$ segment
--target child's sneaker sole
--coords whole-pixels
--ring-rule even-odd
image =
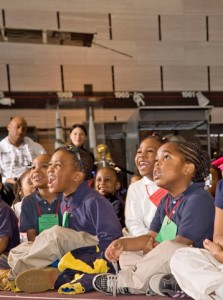
[[[20,290],[29,293],[34,293],[43,292],[54,288],[54,284],[60,274],[59,270],[56,268],[48,267],[50,268],[40,269],[31,269],[23,272],[16,277],[15,282],[16,287]]]

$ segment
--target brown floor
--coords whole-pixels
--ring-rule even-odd
[[[16,299],[20,300],[31,299],[36,300],[34,299],[47,300],[54,300],[61,299],[59,300],[73,299],[84,300],[88,299],[97,300],[106,300],[111,299],[109,300],[115,299],[111,296],[110,296],[97,292],[92,292],[84,294],[76,295],[62,295],[58,293],[55,291],[50,291],[42,293],[28,294],[21,292],[22,293],[17,293],[5,291],[0,291],[0,300],[2,299],[6,300],[7,299],[11,299],[15,300]],[[121,300],[128,300],[132,299],[137,300],[148,300],[148,297],[144,295],[120,295],[115,297]],[[171,299],[167,297],[156,296],[152,296],[152,300],[158,300]],[[192,298],[183,298],[186,300],[190,300]]]

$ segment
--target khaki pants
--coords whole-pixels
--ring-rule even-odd
[[[128,287],[132,294],[145,294],[148,289],[149,285],[149,278],[155,274],[162,273],[170,273],[170,268],[169,263],[172,256],[176,250],[183,247],[188,247],[184,244],[178,243],[171,241],[165,241],[160,244],[151,251],[145,255],[142,255],[142,252],[126,252],[121,255],[120,260],[121,271],[118,274],[117,287]]]
[[[98,238],[89,234],[85,232],[78,232],[72,229],[61,227],[56,225],[51,228],[44,231],[38,235],[33,243],[31,242],[23,243],[18,246],[14,248],[10,251],[8,259],[8,263],[12,269],[9,279],[12,280],[19,274],[24,271],[28,269],[35,268],[42,268],[46,267],[51,264],[58,259],[61,259],[66,253],[70,251],[81,247],[97,245],[98,243]]]
[[[199,300],[209,300],[214,298],[209,295],[212,293],[221,285],[223,285],[223,264],[219,263],[213,256],[210,252],[204,249],[192,248],[191,247],[187,248],[176,251],[170,262],[171,270],[177,281],[182,289],[190,296],[194,299]]]

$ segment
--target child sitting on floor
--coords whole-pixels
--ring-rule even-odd
[[[171,282],[174,286],[178,283],[181,289],[192,298],[198,300],[219,299],[223,299],[223,275],[222,271],[223,267],[223,179],[220,179],[217,184],[215,199],[215,223],[213,239],[205,239],[203,242],[204,249],[189,248],[177,250],[170,261],[171,270],[172,274],[165,275],[161,280],[162,282],[168,279],[168,283]],[[169,285],[171,290],[172,285]]]
[[[138,149],[135,158],[135,164],[142,178],[139,180],[131,184],[128,189],[125,207],[125,221],[128,233],[133,236],[145,234],[149,231],[149,227],[152,220],[155,214],[158,205],[163,196],[167,193],[167,191],[157,186],[153,179],[153,169],[158,148],[168,140],[166,140],[155,133],[151,136],[149,136],[142,140]]]
[[[20,232],[24,233],[25,232],[27,233],[28,241],[34,241],[37,235],[44,230],[53,226],[54,225],[62,225],[62,216],[60,212],[60,206],[62,199],[62,194],[49,191],[47,174],[47,170],[48,166],[51,156],[47,154],[43,154],[38,156],[33,160],[32,167],[30,173],[30,178],[32,183],[35,190],[31,194],[27,196],[23,199],[22,204],[20,218]]]
[[[57,149],[51,158],[47,172],[48,176],[48,188],[51,193],[63,192],[63,199],[61,205],[61,211],[63,214],[63,223],[65,227],[57,226],[57,225],[43,231],[37,236],[28,252],[20,246],[9,254],[9,263],[12,268],[9,279],[15,281],[16,286],[19,290],[31,293],[45,291],[52,288],[58,276],[59,285],[71,281],[79,271],[74,268],[81,267],[76,264],[75,256],[70,251],[77,248],[77,255],[81,254],[81,258],[86,261],[94,262],[97,255],[102,257],[101,264],[91,265],[87,268],[96,273],[111,270],[111,266],[103,258],[104,251],[111,242],[113,240],[122,236],[122,231],[120,223],[110,203],[96,191],[87,185],[93,169],[93,160],[91,155],[86,151],[73,146],[70,146]],[[47,267],[52,263],[58,259],[60,260],[58,267],[62,274],[55,268]],[[80,284],[73,283],[73,289],[78,293],[80,289]],[[33,178],[40,179],[40,177],[37,173]],[[25,253],[20,253],[23,249]],[[83,263],[82,267],[87,265]]]
[[[95,179],[95,189],[111,203],[118,217],[122,227],[122,229],[125,225],[124,218],[124,201],[119,197],[118,193],[121,187],[121,184],[117,173],[115,169],[111,167],[102,167],[97,170],[97,171]]]
[[[16,178],[14,179],[15,183],[13,187],[13,191],[15,196],[15,198],[12,204],[12,207],[15,212],[15,213],[19,220],[20,217],[22,201],[24,197],[25,197],[32,193],[34,189],[34,187],[32,183],[30,178],[30,174],[31,168],[29,168],[18,178]]]
[[[95,276],[93,283],[95,289],[101,292],[112,295],[119,294],[159,294],[171,296],[165,286],[162,288],[157,283],[160,273],[169,273],[170,269],[169,262],[172,256],[177,249],[190,246],[198,247],[202,247],[203,240],[212,238],[214,221],[214,204],[213,199],[209,192],[204,189],[205,184],[204,180],[208,176],[210,167],[210,160],[207,153],[193,144],[181,142],[168,142],[158,149],[153,173],[156,184],[166,189],[170,192],[163,197],[152,220],[148,234],[136,237],[122,238],[112,242],[108,247],[105,254],[109,261],[115,261],[119,260],[121,266],[121,270],[117,275],[109,274],[102,274]],[[129,258],[128,265],[122,265],[122,251],[129,251]]]

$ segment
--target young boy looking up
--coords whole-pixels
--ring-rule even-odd
[[[45,230],[37,236],[32,246],[25,255],[21,255],[20,249],[10,253],[9,263],[12,268],[10,279],[16,278],[15,284],[20,290],[30,292],[40,292],[52,288],[55,281],[58,275],[58,269],[50,269],[49,273],[47,269],[43,269],[58,259],[60,259],[68,252],[75,249],[87,246],[93,246],[97,245],[101,251],[105,250],[112,241],[122,236],[122,229],[119,220],[110,203],[96,191],[88,186],[88,179],[90,178],[93,167],[93,160],[90,154],[86,151],[73,146],[57,149],[53,155],[49,164],[48,171],[48,181],[49,191],[54,193],[63,192],[63,200],[61,206],[61,211],[63,215],[63,222],[68,228],[57,226]]]
[[[31,194],[27,196],[23,199],[22,204],[20,218],[20,231],[24,233],[25,232],[27,233],[28,241],[34,241],[37,235],[42,231],[55,225],[62,225],[62,217],[60,211],[60,206],[62,199],[62,193],[50,192],[48,185],[47,169],[52,155],[44,154],[38,156],[33,160],[30,174],[30,178],[32,183],[35,190]]]

